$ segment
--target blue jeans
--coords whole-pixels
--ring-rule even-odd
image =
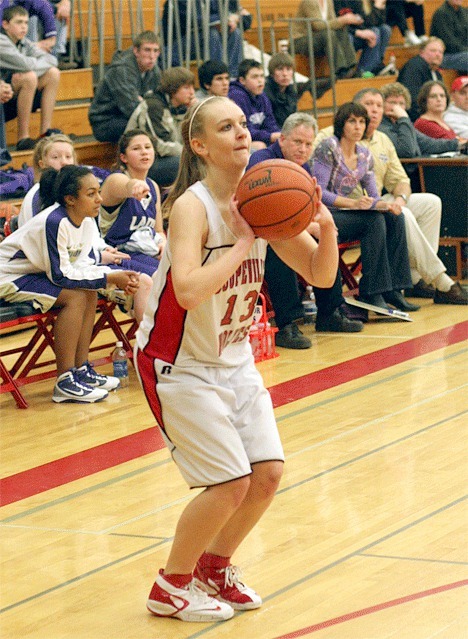
[[[61,55],[66,53],[66,49],[68,33],[68,26],[66,20],[59,20],[55,19],[56,29],[57,30],[56,43],[51,52],[53,56]],[[34,42],[40,41],[40,35],[42,31],[42,25],[40,24],[37,16],[30,16],[29,20],[29,24],[27,37]]]
[[[351,35],[353,44],[355,51],[362,50],[362,52],[358,65],[359,70],[374,72],[378,67],[382,61],[391,35],[391,26],[384,24],[377,27],[373,27],[371,30],[376,34],[377,40],[376,46],[372,48],[368,46],[367,41]]]
[[[239,28],[229,33],[227,45],[228,65],[229,73],[231,78],[237,78],[239,65],[243,58],[243,47]],[[223,57],[222,40],[221,33],[215,28],[211,28],[209,32],[209,42],[210,60],[222,61]],[[172,51],[172,66],[180,66],[178,49],[176,41],[174,41]],[[191,59],[195,58],[196,54],[193,36],[191,42]],[[201,54],[203,57],[203,41],[202,34],[200,34],[200,42]],[[185,58],[185,42],[183,42],[182,50]]]

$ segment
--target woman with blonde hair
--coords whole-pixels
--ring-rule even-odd
[[[18,219],[18,226],[20,226],[40,211],[41,206],[39,198],[39,181],[43,171],[48,168],[53,168],[59,171],[63,166],[77,164],[77,158],[75,149],[72,140],[65,134],[58,133],[40,139],[35,145],[33,155],[33,166],[36,182],[26,194],[22,203]],[[111,172],[98,167],[88,167],[101,183],[109,174]]]
[[[272,502],[282,474],[284,457],[270,397],[255,366],[248,335],[263,278],[267,241],[257,237],[237,210],[235,193],[249,160],[251,139],[244,113],[231,99],[212,96],[190,109],[182,123],[183,147],[179,172],[173,189],[164,205],[169,214],[168,243],[157,271],[145,316],[138,332],[134,360],[148,401],[172,456],[189,487],[203,489],[187,506],[180,517],[166,567],[158,573],[146,606],[155,616],[202,622],[228,620],[236,610],[252,610],[262,605],[262,598],[242,581],[239,569],[232,564],[230,558]],[[323,287],[332,286],[338,267],[336,233],[330,211],[320,204],[314,217],[321,230],[319,246],[306,231],[290,239],[270,243],[274,251],[308,281]]]

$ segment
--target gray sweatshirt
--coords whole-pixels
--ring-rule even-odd
[[[6,70],[14,73],[34,71],[39,78],[51,68],[57,66],[57,59],[52,55],[42,50],[27,38],[19,41],[16,45],[3,31],[0,35],[0,57],[2,70]]]

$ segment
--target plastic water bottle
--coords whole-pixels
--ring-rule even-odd
[[[114,376],[118,378],[120,382],[120,387],[127,387],[129,384],[128,365],[128,361],[126,352],[123,346],[123,341],[117,341],[115,348],[112,354],[113,370]]]
[[[317,309],[314,292],[312,286],[307,286],[305,294],[302,302],[304,309],[304,323],[309,324],[314,322],[317,314]]]
[[[378,73],[379,76],[390,75],[395,75],[399,72],[398,71],[396,64],[396,57],[394,53],[395,52],[390,52],[389,57],[389,61],[387,65]]]

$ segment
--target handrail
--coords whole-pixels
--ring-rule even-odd
[[[154,15],[151,25],[145,25],[142,0],[128,0],[127,6],[131,33],[123,34],[123,0],[110,0],[111,16],[116,50],[122,50],[124,35],[129,35],[132,39],[143,30],[151,29],[159,33],[161,45],[161,60],[163,69],[172,67],[173,47],[175,41],[180,62],[190,69],[192,42],[198,64],[209,58],[209,30],[210,0],[201,0],[202,19],[200,32],[196,0],[187,0],[186,33],[186,49],[184,58],[183,51],[179,8],[177,0],[168,0],[167,42],[162,27],[162,0],[154,0]],[[70,21],[70,59],[72,63],[77,56],[77,45],[78,33],[81,41],[84,66],[91,66],[92,45],[96,40],[92,32],[93,24],[96,25],[97,39],[97,47],[99,55],[98,68],[98,81],[104,77],[105,67],[105,25],[106,15],[105,6],[106,0],[88,0],[86,22],[84,19],[83,0],[71,0],[72,10]],[[327,56],[330,67],[334,113],[337,107],[336,92],[336,76],[330,27],[325,20],[306,18],[285,18],[271,21],[269,29],[271,40],[271,52],[276,53],[275,26],[282,23],[287,25],[289,37],[291,55],[295,56],[294,40],[292,36],[293,24],[299,22],[306,22],[309,61],[309,66],[314,115],[317,117],[317,96],[312,23],[323,22],[327,33]],[[222,46],[222,55],[224,62],[228,62],[227,47],[229,32],[229,0],[218,0]],[[261,0],[255,0],[255,11],[257,23],[258,40],[262,65],[265,66],[265,45],[261,9]],[[242,14],[240,15],[239,28],[243,36]]]
[[[335,66],[331,36],[331,30],[327,21],[323,19],[301,18],[287,18],[291,50],[291,55],[295,58],[295,51],[294,40],[292,36],[292,31],[293,23],[301,22],[306,24],[309,61],[310,80],[313,94],[314,110],[314,114],[317,119],[317,108],[316,103],[317,99],[316,92],[315,59],[315,55],[313,45],[313,34],[312,23],[320,22],[325,25],[327,37],[327,58],[330,69],[330,77],[332,92],[333,111],[335,115],[337,110],[336,87],[336,77]]]

